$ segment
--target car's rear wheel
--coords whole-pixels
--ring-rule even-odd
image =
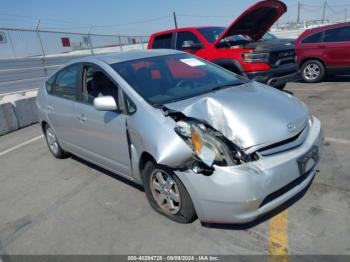
[[[301,75],[304,81],[308,83],[317,83],[321,81],[324,78],[325,74],[325,68],[323,64],[320,61],[316,60],[311,60],[304,62],[304,63],[301,68]]]
[[[281,84],[274,86],[276,89],[283,90],[286,86],[287,83],[282,83],[284,84]]]
[[[196,219],[196,213],[191,199],[186,189],[180,180],[172,171],[154,164],[154,163],[150,161],[144,167],[142,174],[146,196],[151,206],[154,210],[167,217],[179,223],[190,223]]]
[[[52,128],[47,124],[44,127],[44,132],[47,144],[49,149],[53,156],[59,159],[62,159],[67,157],[68,155],[61,147],[59,143],[56,135]]]

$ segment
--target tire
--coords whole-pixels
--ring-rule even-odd
[[[150,161],[145,166],[142,172],[142,175],[145,192],[150,205],[155,211],[163,215],[176,222],[185,224],[193,222],[197,217],[192,201],[186,189],[180,180],[172,171],[156,165]],[[158,178],[161,176],[165,183],[162,187],[162,180]],[[169,200],[173,201],[173,206],[171,204]],[[173,199],[179,200],[177,202]],[[163,205],[160,204],[161,201]]]
[[[301,76],[306,83],[316,83],[321,82],[325,75],[325,68],[322,62],[321,62],[317,60],[309,60],[305,62],[304,62],[301,68]]]
[[[279,90],[283,90],[286,86],[287,83],[285,83],[281,84],[274,87]]]
[[[59,159],[63,159],[67,157],[68,157],[68,153],[63,150],[59,144],[56,135],[51,127],[47,124],[44,127],[44,133],[49,150],[54,157]]]

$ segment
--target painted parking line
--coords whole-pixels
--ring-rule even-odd
[[[343,144],[350,144],[350,140],[336,138],[326,137],[325,140],[327,142],[331,142]]]
[[[1,152],[0,151],[0,156],[6,155],[7,154],[15,150],[25,146],[34,142],[44,137],[45,136],[41,135],[36,137],[35,137],[22,143],[10,148],[5,150]]]
[[[269,225],[269,229],[268,248],[270,257],[269,261],[275,261],[276,256],[278,256],[279,261],[288,261],[288,256],[287,258],[288,252],[288,211],[286,210],[277,215],[270,219]]]

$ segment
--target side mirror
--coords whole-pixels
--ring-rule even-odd
[[[187,41],[184,41],[182,45],[182,48],[185,49],[201,49],[203,46],[203,44],[199,43],[195,43],[191,40]]]
[[[118,109],[118,107],[115,100],[112,96],[103,96],[99,97],[96,97],[93,102],[94,108],[99,111],[117,111]]]

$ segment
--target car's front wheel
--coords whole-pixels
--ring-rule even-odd
[[[59,143],[56,135],[53,129],[47,124],[45,124],[44,129],[44,133],[48,147],[53,156],[59,159],[62,159],[67,157],[68,155],[61,147]]]
[[[190,223],[196,219],[196,213],[191,199],[186,189],[178,177],[171,171],[157,165],[152,162],[148,162],[143,170],[142,174],[146,196],[151,206],[154,210],[167,217],[179,223]]]
[[[324,78],[325,74],[325,68],[323,64],[320,61],[316,60],[311,60],[304,62],[304,63],[301,68],[301,75],[304,81],[308,83],[317,83],[321,81]]]

